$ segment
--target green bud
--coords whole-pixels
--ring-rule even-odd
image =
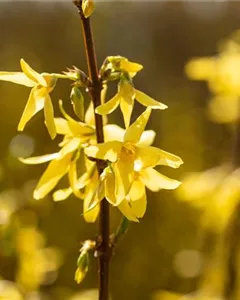
[[[79,284],[84,278],[88,271],[89,265],[89,253],[86,251],[82,251],[79,256],[77,262],[77,268],[75,272],[75,281]]]
[[[78,88],[74,86],[71,91],[71,95],[70,96],[72,104],[73,104],[73,108],[75,113],[81,121],[84,121],[84,100],[83,96],[81,92]]]

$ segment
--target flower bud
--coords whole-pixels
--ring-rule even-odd
[[[86,251],[82,251],[79,256],[77,262],[77,268],[75,272],[75,281],[79,284],[84,278],[88,271],[89,263],[89,253]]]
[[[78,88],[74,86],[71,91],[71,95],[70,96],[72,104],[73,104],[73,108],[75,113],[82,122],[84,119],[84,100],[83,96],[81,92]]]

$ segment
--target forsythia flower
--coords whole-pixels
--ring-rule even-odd
[[[118,91],[116,95],[112,99],[96,108],[96,113],[103,115],[109,114],[115,110],[119,105],[123,115],[126,129],[129,125],[132,112],[134,104],[134,99],[144,106],[149,107],[149,106],[154,109],[166,109],[167,107],[166,105],[159,102],[153,99],[149,96],[142,92],[134,88],[131,82],[123,77],[120,81],[118,87]]]
[[[115,79],[119,79],[118,90],[117,94],[111,99],[106,103],[102,104],[95,109],[98,114],[105,115],[109,114],[115,110],[119,105],[122,112],[124,120],[125,125],[126,129],[130,124],[130,120],[134,105],[134,101],[135,99],[141,104],[146,107],[150,106],[154,109],[166,109],[167,106],[155,100],[144,93],[134,88],[132,83],[132,79],[138,71],[139,71],[144,67],[141,65],[136,63],[130,62],[127,58],[120,56],[111,56],[107,57],[101,68],[100,73],[104,80],[105,75],[103,74],[107,73],[111,81],[111,75],[115,81]]]
[[[59,152],[42,156],[37,157],[33,157],[25,159],[21,159],[21,161],[27,164],[37,164],[46,162],[51,161],[47,168],[40,179],[37,186],[34,191],[34,199],[41,199],[45,197],[57,184],[64,175],[68,174],[69,178],[70,185],[75,195],[82,198],[82,195],[79,191],[77,180],[77,162],[80,157],[81,149],[84,144],[88,143],[91,138],[94,137],[95,129],[94,127],[85,123],[76,121],[64,113],[67,120],[60,118],[56,118],[55,121],[56,129],[57,133],[65,136],[61,144],[60,142],[61,149]],[[82,185],[80,182],[80,186]]]
[[[84,149],[87,156],[108,161],[110,165],[105,177],[105,196],[110,203],[116,206],[120,205],[120,209],[129,219],[134,220],[138,217],[142,217],[145,211],[146,204],[145,185],[152,190],[158,190],[161,188],[175,188],[180,184],[177,181],[167,178],[151,168],[157,165],[166,165],[175,168],[179,167],[182,163],[181,158],[152,146],[145,145],[141,145],[140,139],[149,118],[151,112],[151,108],[147,108],[142,114],[125,132],[123,141],[111,141],[91,146]],[[153,183],[157,183],[156,187]]]
[[[29,120],[38,112],[44,108],[44,113],[46,125],[49,133],[52,139],[56,137],[56,130],[54,122],[54,114],[51,99],[49,95],[56,85],[57,77],[60,77],[64,78],[64,76],[59,74],[55,74],[43,73],[39,74],[34,70],[21,58],[20,63],[23,72],[0,72],[0,80],[7,81],[26,86],[32,88],[25,108],[19,123],[18,126],[18,130],[22,131]]]
[[[77,167],[81,154],[81,149],[89,145],[96,143],[95,130],[93,115],[94,110],[91,104],[85,114],[85,122],[77,122],[72,118],[63,110],[61,100],[60,103],[60,108],[65,118],[54,118],[57,133],[64,136],[63,140],[60,144],[61,148],[59,152],[36,157],[32,157],[20,160],[27,164],[39,164],[51,161],[41,177],[34,191],[34,198],[38,200],[43,198],[53,190],[64,175],[68,175],[70,187],[56,191],[53,195],[54,201],[62,201],[69,197],[72,193],[79,198],[84,199],[84,219],[89,222],[94,222],[98,215],[99,209],[98,205],[89,211],[89,206],[92,202],[95,195],[94,202],[100,203],[104,195],[100,197],[100,195],[95,193],[98,187],[100,181],[95,163],[85,159],[85,171],[82,176],[78,176]],[[113,124],[108,124],[104,126],[104,134],[106,141],[115,140],[113,139],[123,140],[124,130],[118,126]],[[156,133],[152,130],[148,130],[142,133],[141,143],[145,144],[147,140],[152,143]]]

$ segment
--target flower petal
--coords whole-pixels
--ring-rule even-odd
[[[172,190],[177,188],[177,187],[182,183],[178,181],[167,177],[156,171],[155,169],[151,168],[146,168],[148,169],[143,169],[140,173],[142,182],[146,185],[147,188],[154,192],[156,192],[160,190],[161,189],[165,189]]]
[[[50,136],[53,140],[56,136],[56,129],[54,119],[54,114],[53,107],[50,96],[47,93],[45,99],[44,103],[44,107],[45,123],[49,133]]]
[[[101,143],[93,146],[90,146],[84,149],[87,156],[99,159],[106,160],[113,162],[115,162],[120,154],[120,152],[122,147],[122,143],[117,141],[109,141],[105,143]]]
[[[130,190],[129,195],[131,202],[137,201],[145,195],[145,186],[143,182],[141,180],[137,179],[138,180],[134,180]]]
[[[76,164],[77,160],[79,157],[78,157],[71,162],[69,169],[68,175],[70,186],[72,189],[73,194],[77,197],[81,199],[85,198],[84,197],[83,193],[79,190],[77,186],[78,182],[77,177],[77,168]]]
[[[138,143],[139,146],[150,146],[154,141],[156,134],[157,133],[153,130],[147,130],[143,132],[141,136],[140,141]]]
[[[25,126],[32,117],[39,111],[44,108],[44,97],[43,97],[41,89],[39,89],[33,88],[30,93],[27,103],[25,107],[19,123],[18,126],[18,131],[23,131]]]
[[[146,193],[145,193],[136,201],[131,201],[131,205],[133,213],[139,218],[142,218],[144,215],[146,211],[147,205]]]
[[[62,100],[59,100],[59,107],[61,112],[68,122],[68,125],[74,136],[85,135],[91,135],[95,133],[95,131],[94,127],[83,122],[78,122],[68,115],[64,110]]]
[[[128,195],[130,189],[133,182],[134,176],[133,167],[134,165],[132,160],[122,158],[117,161],[118,162],[112,163],[111,167],[113,171],[115,178],[115,192],[116,202],[119,203]]]
[[[71,138],[64,146],[59,152],[59,158],[61,158],[67,155],[67,154],[72,153],[80,147],[81,141],[79,138],[75,137],[76,138]]]
[[[124,134],[125,130],[117,125],[113,124],[108,124],[104,126],[104,137],[106,142],[109,141],[117,140],[118,141],[123,141]]]
[[[113,174],[112,173],[108,173],[110,174],[107,174],[105,182],[105,196],[107,200],[110,204],[115,205],[113,206],[119,205],[115,196],[115,179]]]
[[[72,136],[72,131],[71,131],[67,120],[63,118],[54,118],[55,125],[57,134],[63,135]]]
[[[143,66],[137,63],[132,62],[125,58],[121,60],[120,64],[120,68],[126,72],[132,73],[139,72],[141,69],[142,71]]]
[[[0,80],[5,81],[6,81],[22,85],[29,87],[33,87],[37,84],[35,82],[30,79],[22,72],[0,72]]]
[[[69,188],[57,190],[57,191],[53,193],[53,200],[56,202],[66,200],[72,193],[73,192],[71,187],[69,187]]]
[[[38,73],[29,66],[24,60],[25,59],[21,59],[20,62],[21,67],[23,72],[27,75],[28,78],[40,85],[44,87],[47,87],[47,84],[45,80],[42,75]]]
[[[39,164],[44,163],[50,161],[59,157],[59,153],[51,153],[53,154],[48,154],[40,156],[35,157],[23,158],[19,158],[20,161],[25,164]]]
[[[121,96],[120,101],[120,108],[123,115],[125,127],[127,128],[129,126],[132,112],[133,110],[134,104],[135,90],[131,83],[127,81],[123,80],[125,81],[121,81],[119,85],[119,95]]]
[[[120,95],[118,92],[114,97],[107,102],[99,106],[95,109],[96,113],[102,115],[110,114],[112,112],[118,107],[120,100]]]
[[[83,208],[84,218],[86,221],[91,223],[96,221],[99,211],[100,208],[99,203],[100,203],[102,199],[101,200],[102,195],[99,195],[98,191],[99,181],[99,177],[97,171],[95,171],[94,174],[89,183],[86,187],[85,192],[84,203]]]
[[[95,122],[94,111],[93,102],[91,101],[86,111],[85,116],[85,123],[89,124],[90,125],[95,126]]]
[[[34,191],[34,198],[37,200],[44,198],[57,184],[64,175],[68,172],[71,159],[71,155],[68,155],[59,160],[55,160],[51,161],[47,168],[41,177]]]
[[[163,110],[167,108],[167,105],[164,104],[155,100],[146,94],[138,90],[135,90],[136,94],[135,97],[138,102],[144,106],[149,107],[149,106],[153,109],[159,109]]]
[[[136,121],[127,128],[124,137],[124,141],[127,142],[137,143],[140,139],[143,132],[145,128],[151,113],[151,108],[147,108],[137,119]]]
[[[96,220],[98,216],[100,210],[100,206],[98,203],[95,207],[88,211],[84,212],[84,218],[86,222],[90,223],[94,223]],[[88,199],[83,199],[85,200],[84,203],[85,204]]]
[[[131,207],[126,199],[124,199],[118,206],[118,208],[121,212],[128,220],[136,222],[140,222],[139,221],[135,215],[132,209],[132,207]]]
[[[157,165],[165,165],[174,168],[178,168],[183,162],[181,158],[168,152],[162,150],[158,148],[150,146],[147,147],[137,147],[136,150],[137,162],[138,160],[141,164],[141,168],[153,167]]]

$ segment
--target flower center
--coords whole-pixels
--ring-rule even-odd
[[[122,149],[123,153],[127,155],[128,156],[135,157],[136,152],[135,145],[131,144],[133,143],[128,142],[126,143],[125,143]]]

